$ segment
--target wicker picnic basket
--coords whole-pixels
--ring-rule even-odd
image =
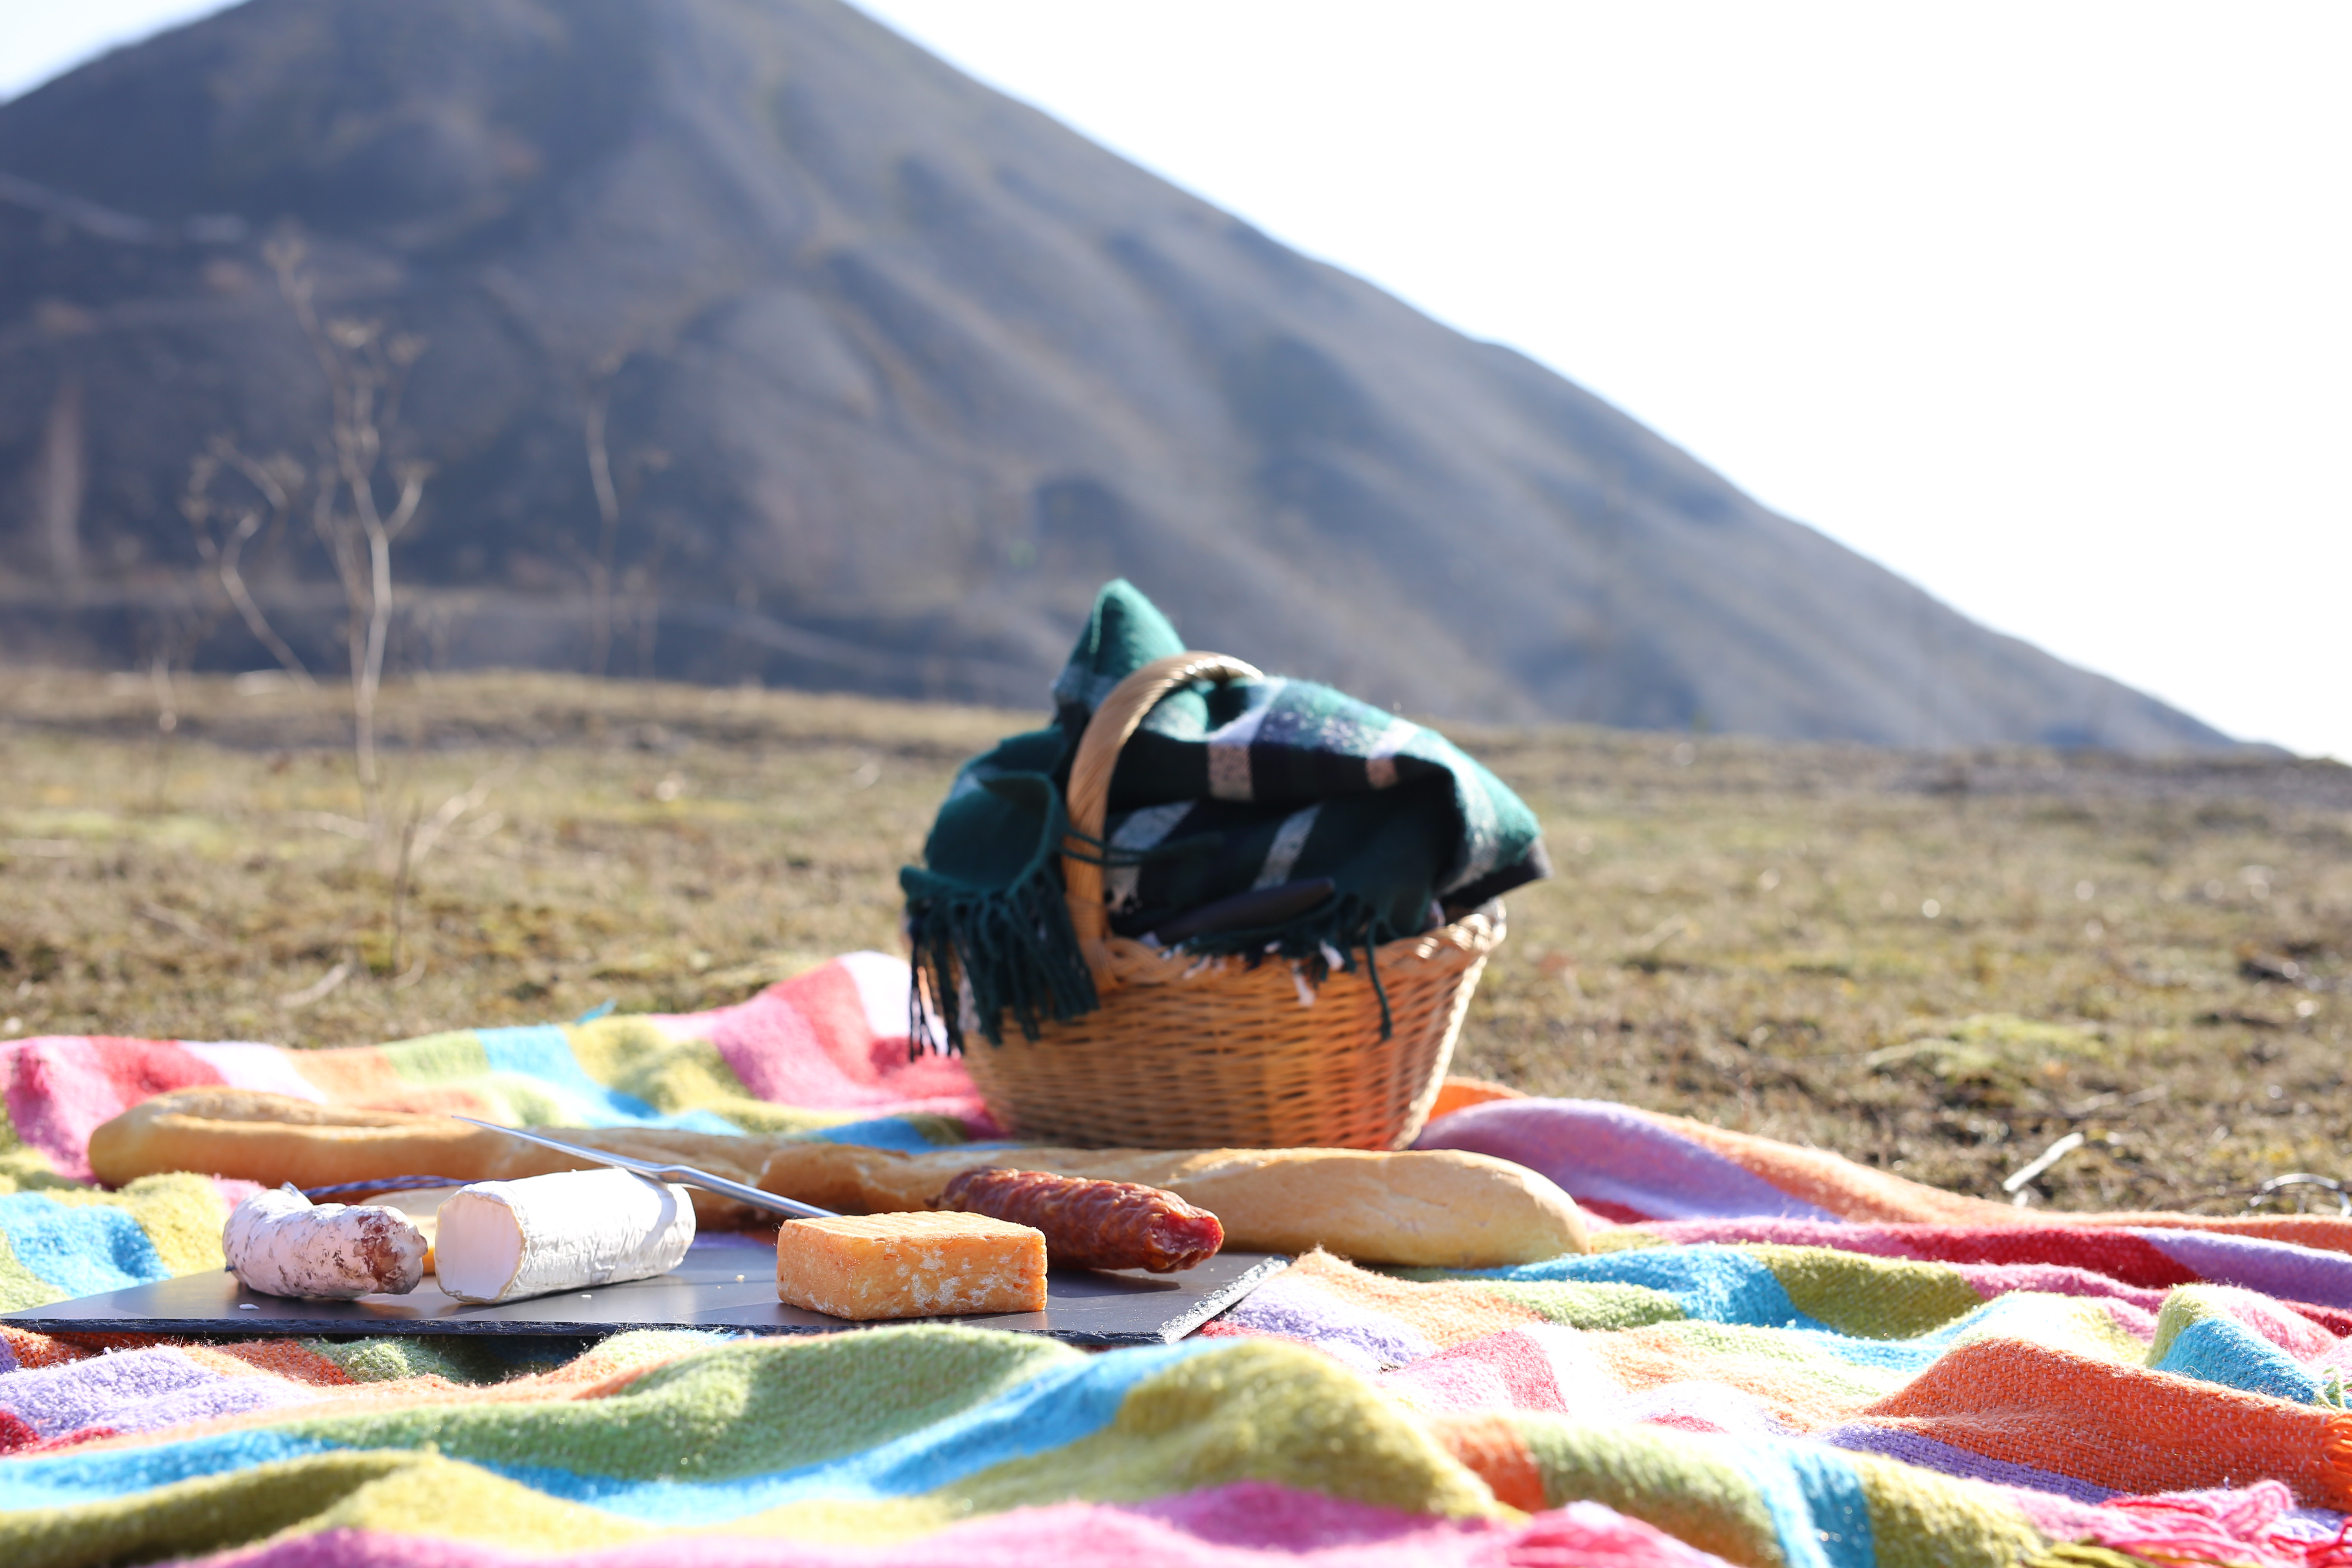
[[[1334,971],[1316,988],[1286,960],[1207,959],[1155,947],[1109,932],[1102,868],[1073,837],[1062,860],[1071,916],[1102,1005],[1073,1022],[1047,1022],[1034,1041],[1008,1026],[1001,1046],[971,1038],[964,1061],[995,1118],[1020,1139],[1064,1145],[1161,1148],[1403,1147],[1418,1134],[1438,1090],[1485,960],[1506,934],[1499,904],[1430,932],[1381,944],[1375,956],[1391,1026],[1383,1037],[1381,999],[1366,973]],[[1120,750],[1160,698],[1195,679],[1256,679],[1255,668],[1219,655],[1190,652],[1158,659],[1124,679],[1097,709],[1081,738],[1069,778],[1067,806],[1074,833],[1101,841],[1111,775]]]

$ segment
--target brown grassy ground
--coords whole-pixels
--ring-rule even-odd
[[[1847,1152],[1918,1178],[1980,1194],[2069,1130],[2090,1140],[2037,1184],[2033,1200],[2066,1206],[2232,1207],[2254,1181],[2290,1169],[2352,1175],[2344,1062],[2352,1011],[2352,769],[2255,760],[2173,765],[2024,753],[1923,757],[1838,748],[1568,731],[1458,732],[1544,816],[1559,876],[1512,900],[1513,937],[1490,970],[1465,1033],[1459,1068],[1546,1092],[1618,1099]],[[362,808],[333,694],[183,682],[176,732],[159,735],[152,693],[139,680],[0,669],[0,1034],[79,1031],[346,1045],[456,1026],[568,1018],[610,998],[625,1010],[711,1006],[845,947],[896,945],[895,867],[912,856],[954,764],[1030,716],[793,694],[486,676],[388,691],[389,816],[431,843],[399,898],[396,856],[354,836]]]

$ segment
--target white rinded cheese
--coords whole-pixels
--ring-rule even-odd
[[[494,1302],[657,1276],[678,1266],[696,1235],[693,1210],[687,1188],[662,1184],[621,1170],[601,1169],[469,1184],[447,1198],[439,1208],[436,1239],[436,1267],[440,1288],[453,1298],[475,1302]]]
[[[398,1211],[380,1205],[317,1205],[290,1184],[255,1194],[239,1204],[224,1226],[223,1247],[229,1267],[249,1289],[278,1296],[348,1300],[373,1293],[407,1293],[420,1283],[428,1241],[417,1227]]]

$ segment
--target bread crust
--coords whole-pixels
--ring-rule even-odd
[[[210,1087],[172,1091],[143,1101],[92,1131],[89,1148],[93,1173],[100,1182],[116,1187],[142,1176],[180,1170],[311,1189],[398,1175],[437,1174],[461,1184],[601,1168],[589,1161],[440,1115],[324,1105],[261,1091]],[[772,1144],[766,1140],[662,1128],[563,1129],[565,1140],[609,1152],[690,1164],[748,1184],[754,1182]],[[694,1205],[698,1226],[713,1230],[741,1228],[772,1218],[733,1200],[697,1191]]]
[[[566,1140],[616,1152],[682,1163],[846,1215],[926,1209],[957,1173],[1016,1159],[1020,1168],[1164,1188],[1220,1217],[1230,1249],[1303,1253],[1318,1246],[1359,1261],[1423,1267],[1501,1267],[1587,1250],[1585,1228],[1573,1199],[1542,1175],[1493,1156],[1460,1151],[1384,1152],[1332,1149],[1176,1151],[955,1148],[915,1155],[811,1140],[629,1127],[563,1130]],[[160,1172],[187,1171],[311,1188],[404,1174],[436,1174],[468,1183],[593,1168],[592,1163],[439,1115],[329,1106],[253,1090],[201,1087],[156,1096],[95,1130],[89,1148],[94,1173],[110,1186]],[[714,1231],[771,1223],[773,1217],[717,1195],[695,1193],[697,1225]]]
[[[1360,1261],[1421,1267],[1486,1268],[1532,1262],[1589,1248],[1581,1215],[1568,1194],[1536,1172],[1491,1156],[1458,1151],[1390,1152],[1326,1149],[1181,1151],[1089,1150],[1036,1147],[987,1152],[949,1148],[922,1155],[802,1142],[780,1147],[769,1158],[758,1182],[764,1189],[851,1214],[928,1207],[952,1177],[965,1170],[1013,1161],[1024,1169],[1163,1188],[1219,1216],[1229,1249],[1298,1253],[1318,1247]]]

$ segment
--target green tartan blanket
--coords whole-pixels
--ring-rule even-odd
[[[1366,963],[1379,943],[1421,931],[1549,872],[1536,817],[1504,784],[1435,731],[1317,683],[1275,677],[1222,684],[1199,681],[1162,700],[1119,755],[1100,853],[1114,931],[1202,953],[1278,954],[1308,966],[1314,979]],[[938,1006],[951,1049],[972,1029],[999,1041],[1008,1016],[1032,1038],[1045,1019],[1074,1019],[1097,1005],[1065,906],[1059,853],[1069,826],[1063,797],[1078,740],[1096,706],[1129,673],[1187,647],[1162,613],[1123,579],[1103,588],[1068,663],[1054,685],[1056,716],[1045,729],[1011,737],[960,771],[925,846],[925,865],[900,872],[921,986]],[[1209,907],[1231,908],[1234,918],[1205,931],[1181,924]],[[1256,906],[1221,904],[1255,891],[1272,895]]]

